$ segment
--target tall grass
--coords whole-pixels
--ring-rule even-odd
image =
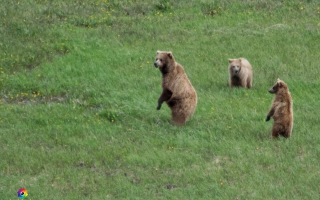
[[[320,87],[318,62],[319,58],[320,4],[316,1],[246,1],[173,1],[169,0],[125,1],[92,0],[86,1],[49,1],[32,0],[26,1],[5,1],[0,8],[1,26],[0,91],[0,195],[2,199],[16,199],[16,191],[23,186],[29,191],[29,199],[260,199],[319,199],[319,166],[320,162],[318,102],[319,96],[316,88]],[[153,67],[156,50],[170,50],[183,66],[198,94],[198,106],[194,115],[182,128],[170,124],[170,109],[166,106],[157,112],[157,99],[161,92],[161,73]],[[272,122],[264,122],[273,96],[267,92],[278,77],[288,84],[293,98],[294,124],[292,138],[273,140],[271,136]],[[253,89],[228,89],[228,58],[246,57],[252,65],[254,70]]]

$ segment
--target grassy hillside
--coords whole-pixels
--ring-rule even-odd
[[[187,1],[174,0],[120,1],[113,0],[64,1],[31,0],[27,1],[4,1],[0,8],[0,111],[0,199],[17,199],[17,189],[24,187],[29,191],[28,199],[239,199],[320,199],[319,95],[320,19],[320,3],[315,0],[301,1],[293,0],[251,1],[247,0]],[[170,123],[170,110],[165,104],[160,111],[156,110],[157,100],[161,93],[161,73],[153,65],[157,50],[172,51],[175,58],[183,66],[198,94],[198,105],[194,116],[181,128]],[[271,139],[272,121],[264,122],[273,97],[268,91],[278,77],[288,84],[294,103],[294,125],[291,139]],[[246,57],[252,65],[254,70],[253,89],[228,89],[228,58]]]

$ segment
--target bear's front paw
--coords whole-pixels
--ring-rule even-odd
[[[161,109],[161,105],[158,105],[156,109],[159,110]]]
[[[266,121],[269,121],[270,120],[270,116],[267,116]]]

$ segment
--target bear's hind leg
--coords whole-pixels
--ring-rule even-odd
[[[280,133],[280,135],[286,138],[289,138],[290,137],[290,133],[287,131],[283,131],[285,132]]]
[[[252,78],[251,77],[247,79],[247,88],[252,88]]]
[[[187,117],[184,113],[172,112],[172,122],[177,125],[184,125],[187,120]]]
[[[272,137],[274,138],[278,138],[279,136],[279,132],[280,130],[275,126],[273,126],[272,131]]]
[[[240,82],[241,86],[241,87],[246,88],[247,88],[248,83],[247,82],[248,80],[246,76],[241,79],[241,84]]]

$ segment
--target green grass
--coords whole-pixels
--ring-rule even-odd
[[[179,1],[166,0],[128,1],[89,0],[84,2],[75,0],[63,1],[30,0],[30,1],[3,1],[0,8],[0,48],[0,199],[17,199],[16,191],[23,186],[29,191],[28,199],[243,199],[319,199],[320,195],[319,98],[320,16],[320,4],[317,0],[301,1],[294,0],[270,1],[255,0]],[[157,100],[161,92],[161,73],[152,66],[157,50],[170,50],[183,66],[198,94],[198,105],[194,116],[182,128],[170,124],[170,110],[165,104],[160,111],[156,110]],[[268,91],[278,77],[289,85],[294,103],[294,125],[291,139],[271,139],[272,122],[264,122],[273,97]],[[254,72],[253,89],[228,89],[228,58],[246,57],[252,65]]]

